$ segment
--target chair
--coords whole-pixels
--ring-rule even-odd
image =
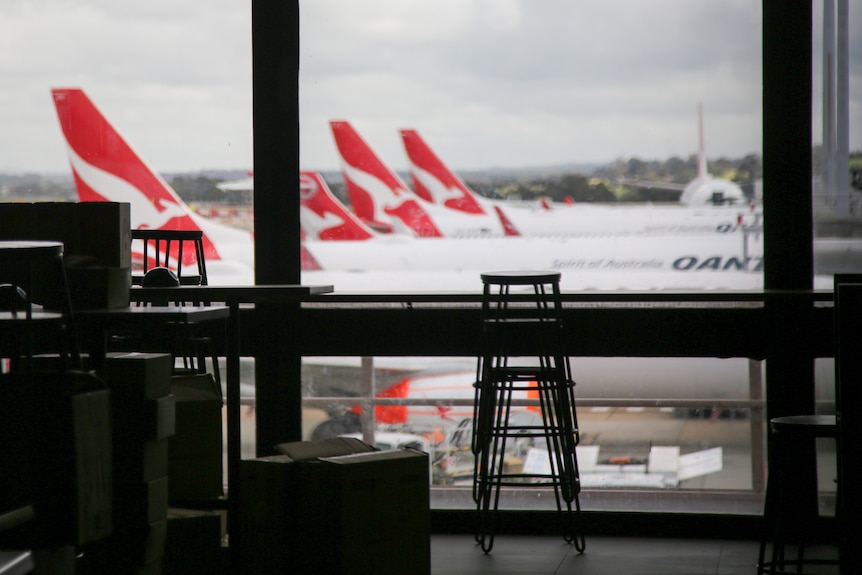
[[[143,287],[177,287],[187,285],[208,285],[202,230],[163,230],[136,229],[131,231],[132,251],[141,256],[141,273],[132,273],[132,284]],[[218,359],[209,336],[198,333],[195,325],[191,324],[174,325],[172,334],[157,334],[176,358],[182,358],[183,365],[175,370],[178,374],[207,373],[205,357],[211,357],[213,375],[220,387],[221,381]],[[199,302],[187,302],[177,297],[172,302],[177,305],[199,305]],[[164,300],[155,305],[170,305],[170,301]]]
[[[473,496],[477,506],[477,526],[476,539],[486,554],[492,549],[494,537],[494,516],[498,507],[501,488],[509,486],[543,486],[552,488],[558,512],[562,514],[565,527],[564,539],[583,553],[586,544],[575,523],[579,508],[580,481],[576,456],[579,434],[575,405],[574,386],[568,358],[563,352],[559,272],[498,272],[483,274],[483,351],[477,362],[472,447],[475,456]],[[539,398],[539,413],[514,409],[513,400],[523,396]],[[529,443],[521,468],[509,465],[510,449]],[[520,341],[531,342],[525,348]]]
[[[221,386],[220,370],[217,355],[213,346],[211,337],[203,334],[197,333],[196,324],[182,323],[177,323],[170,326],[172,333],[166,335],[168,339],[167,346],[176,358],[182,358],[182,367],[175,367],[174,371],[175,375],[192,374],[207,374],[206,361],[208,355],[211,359],[213,376],[217,384]],[[161,288],[180,287],[179,278],[172,270],[162,267],[156,267],[149,270],[142,279],[141,287],[157,287]],[[154,305],[171,305],[167,299],[160,302],[154,302]]]
[[[162,267],[174,270],[180,285],[208,285],[207,281],[205,255],[203,243],[203,234],[201,230],[166,230],[136,229],[131,231],[132,247],[133,254],[139,254],[142,258],[142,273],[132,275],[132,285],[141,285],[144,277],[151,268]],[[197,273],[189,273],[189,267],[196,267]]]

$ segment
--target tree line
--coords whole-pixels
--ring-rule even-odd
[[[489,198],[532,200],[543,198],[553,201],[596,202],[612,202],[675,201],[680,193],[655,188],[624,185],[625,180],[686,184],[697,176],[697,156],[692,155],[686,158],[674,156],[665,160],[646,160],[638,158],[621,158],[586,173],[578,173],[561,171],[540,176],[534,174],[520,176],[512,172],[480,178],[465,179],[465,183],[476,192]],[[13,175],[0,174],[0,201],[75,201],[77,197],[72,178],[44,177],[37,174]],[[223,174],[201,173],[175,174],[167,180],[185,201],[190,203],[211,202],[240,204],[250,201],[249,194],[244,192],[224,192],[216,186],[226,179]],[[753,182],[762,178],[762,163],[759,154],[748,154],[740,158],[717,158],[708,162],[708,170],[712,175],[736,182],[746,193],[753,193]],[[862,192],[862,150],[850,155],[851,185]],[[340,173],[328,172],[323,174],[333,193],[343,201],[349,203]],[[812,168],[815,175],[821,173],[822,155],[820,145],[812,149]]]

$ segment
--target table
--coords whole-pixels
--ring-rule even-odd
[[[134,302],[155,302],[167,300],[192,301],[205,304],[201,309],[207,309],[206,304],[223,303],[229,308],[226,349],[227,371],[226,377],[228,477],[228,531],[231,536],[231,555],[234,562],[234,571],[239,572],[237,563],[239,554],[236,550],[241,544],[238,533],[239,500],[237,496],[240,484],[241,437],[240,432],[241,415],[240,396],[240,350],[241,330],[239,308],[241,304],[280,303],[297,303],[313,295],[333,292],[333,285],[312,285],[283,284],[279,285],[235,286],[183,286],[164,288],[131,287],[130,300]]]
[[[6,311],[2,311],[0,333],[4,349],[13,349],[19,355],[31,356],[33,352],[33,338],[37,330],[50,329],[59,334],[64,328],[63,315],[56,313],[44,313],[33,309],[34,301],[47,304],[63,314],[68,314],[71,308],[63,261],[64,243],[53,241],[17,240],[0,241],[0,284],[12,284],[24,290],[25,295],[24,310],[22,314]],[[25,343],[12,346],[11,342],[20,342],[23,333]]]
[[[13,241],[0,241],[0,283],[11,283],[20,287],[26,292],[28,318],[32,311],[32,306],[34,298],[34,288],[43,288],[43,293],[38,293],[40,289],[35,289],[39,296],[52,296],[61,311],[71,310],[68,288],[66,284],[63,260],[63,243],[50,241],[11,240]],[[43,280],[44,287],[35,283],[36,276]],[[54,294],[48,294],[53,290],[58,292]]]
[[[98,367],[104,361],[104,335],[113,332],[138,332],[143,333],[157,331],[172,323],[196,323],[218,321],[226,321],[230,315],[230,309],[226,306],[149,306],[143,307],[111,308],[107,309],[81,310],[74,313],[82,337],[86,333],[92,337],[85,345],[90,353],[91,362]],[[92,341],[93,334],[99,334],[99,341]]]

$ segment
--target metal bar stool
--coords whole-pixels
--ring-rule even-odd
[[[486,554],[492,549],[494,537],[494,514],[498,510],[501,487],[546,486],[553,490],[557,511],[564,516],[564,538],[581,552],[585,549],[584,537],[578,531],[575,516],[580,510],[579,498],[580,482],[576,456],[579,434],[575,407],[574,386],[568,358],[562,351],[562,328],[559,272],[519,272],[481,273],[483,284],[483,351],[477,362],[472,448],[475,457],[473,495],[477,508],[477,524],[476,539]],[[533,462],[528,468],[526,461],[512,462],[511,453],[524,450],[525,442],[532,454],[546,452],[545,461]],[[512,399],[535,397],[539,402],[538,414],[532,410],[518,410]],[[517,341],[530,341],[526,348]]]
[[[799,465],[799,453],[808,449],[813,450],[816,438],[837,438],[836,416],[832,415],[798,415],[770,419],[770,431],[773,437],[774,454],[770,459],[773,464],[769,474],[764,515],[766,530],[760,543],[757,574],[762,575],[805,574],[808,567],[818,573],[824,573],[823,566],[835,566],[837,574],[838,558],[806,557],[806,546],[816,542],[818,529],[818,503],[816,469]]]

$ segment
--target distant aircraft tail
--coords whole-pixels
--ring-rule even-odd
[[[703,117],[703,106],[702,102],[698,102],[698,151],[697,174],[697,178],[701,180],[705,180],[709,174],[707,165],[707,161],[705,149],[704,122]]]
[[[427,201],[453,209],[472,214],[483,214],[488,213],[476,199],[473,192],[449,169],[420,136],[416,130],[403,128],[400,132],[410,165],[410,172],[414,185],[415,193]]]
[[[374,233],[351,213],[345,207],[332,193],[324,179],[318,172],[310,171],[302,171],[300,175],[300,195],[301,201],[300,220],[303,228],[310,238],[320,240],[366,240],[374,237]]]
[[[301,270],[306,271],[316,271],[323,270],[319,263],[310,252],[305,245],[305,241],[307,237],[307,234],[304,228],[300,225],[300,256]]]
[[[67,145],[72,172],[80,202],[97,201],[129,202],[132,218],[131,227],[137,229],[159,229],[194,230],[201,229],[193,212],[161,177],[144,162],[96,107],[82,90],[77,88],[56,88],[52,93],[59,120]],[[215,246],[205,232],[204,241],[205,256],[209,261],[222,259]],[[189,264],[195,255],[189,254],[190,260],[182,263]]]
[[[499,206],[494,206],[494,210],[500,222],[506,236],[520,236],[521,234]]]
[[[384,164],[368,145],[347,121],[331,121],[330,124],[337,148],[341,157],[342,171],[346,187],[354,212],[360,219],[372,228],[394,230],[399,221],[418,237],[442,237],[442,233],[403,182],[389,167]]]

